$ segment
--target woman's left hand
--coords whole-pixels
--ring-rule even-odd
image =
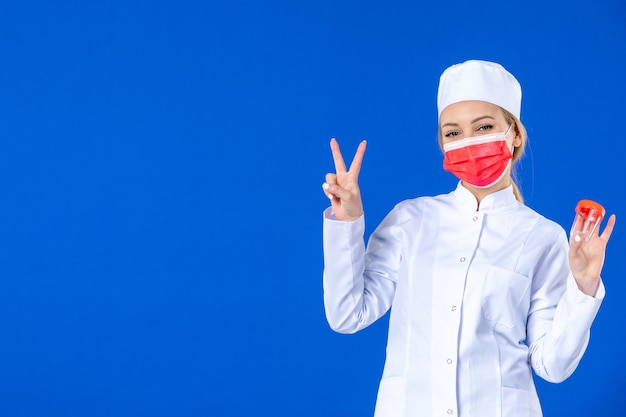
[[[604,263],[606,246],[614,227],[616,219],[614,214],[608,218],[606,226],[601,234],[598,229],[591,238],[587,241],[575,238],[579,236],[570,236],[569,264],[573,275],[580,290],[584,293],[590,296],[595,296],[600,280],[600,274]]]

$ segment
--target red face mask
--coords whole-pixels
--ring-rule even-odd
[[[511,129],[511,125],[506,132],[467,138],[443,145],[445,155],[443,163],[444,170],[450,172],[460,179],[478,188],[487,188],[497,183],[504,175],[511,162],[512,154],[506,142],[506,137]]]

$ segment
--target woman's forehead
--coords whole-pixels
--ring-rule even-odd
[[[504,114],[501,108],[494,104],[483,101],[461,101],[447,106],[442,112],[440,116],[440,124],[449,123],[466,123],[471,122],[477,118],[487,116],[496,119],[504,119]]]

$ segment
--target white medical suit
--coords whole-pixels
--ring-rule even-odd
[[[371,236],[366,248],[364,242],[364,217],[352,222],[337,221],[330,207],[324,214],[324,301],[327,320],[334,330],[341,333],[353,333],[373,323],[391,308],[385,365],[377,397],[375,417],[477,416],[482,417],[537,417],[542,415],[531,371],[550,382],[561,382],[575,370],[587,346],[591,326],[605,293],[602,282],[594,298],[578,290],[568,264],[568,242],[564,229],[517,201],[510,186],[483,199],[478,210],[475,197],[460,183],[452,193],[433,197],[422,197],[402,202],[391,211]]]

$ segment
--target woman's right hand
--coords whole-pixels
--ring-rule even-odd
[[[359,145],[353,160],[348,171],[346,171],[346,166],[341,153],[337,141],[333,138],[330,143],[336,173],[330,173],[326,174],[326,181],[322,186],[325,193],[331,202],[334,213],[337,220],[346,221],[352,221],[356,220],[363,215],[363,206],[358,185],[358,177],[366,147],[366,140],[362,141]]]

